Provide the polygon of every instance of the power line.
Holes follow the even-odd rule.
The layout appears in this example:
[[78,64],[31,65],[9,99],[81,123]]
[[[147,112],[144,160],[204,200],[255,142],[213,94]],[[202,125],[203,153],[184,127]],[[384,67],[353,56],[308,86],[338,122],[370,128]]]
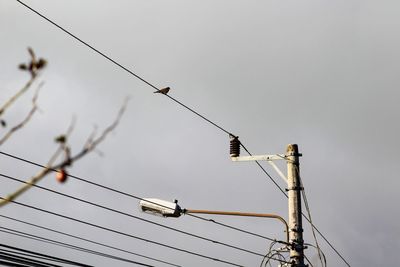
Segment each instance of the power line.
[[191,214],[186,214],[184,215],[188,216],[201,220],[215,224],[227,228],[244,233],[254,236],[269,240],[269,241],[281,243],[283,244],[287,244],[287,242],[274,239],[261,235],[239,228],[223,223],[217,221],[213,219],[205,218],[197,215]]
[[30,266],[15,263],[7,261],[1,260],[0,261],[0,265],[11,267],[28,267]]
[[157,259],[157,258],[147,256],[137,253],[123,249],[119,248],[99,242],[88,239],[57,230],[39,225],[34,223],[21,220],[4,215],[0,215],[0,217],[4,218],[24,224],[55,233],[73,238],[79,240],[94,244],[111,249],[122,252],[141,257],[146,259],[155,261],[161,263],[177,267],[182,267],[182,266],[169,262]]
[[[244,266],[231,262],[223,260],[192,251],[185,249],[180,248],[170,245],[144,238],[130,234],[113,229],[109,228],[85,221],[51,211],[43,209],[13,200],[9,201],[17,205],[29,208],[46,213],[59,217],[73,221],[83,224],[106,231],[117,234],[135,239],[153,244],[189,254],[200,257],[218,262],[224,263],[232,266],[245,267]],[[2,196],[0,199],[4,199]],[[273,260],[281,261],[277,259]]]
[[0,252],[0,258],[6,260],[16,263],[25,264],[31,266],[51,267],[63,267],[60,265],[52,264],[47,262],[36,260],[29,258],[14,255],[11,253],[6,253]]
[[[41,242],[59,246],[91,254],[95,255],[123,261],[133,263],[138,263],[118,257],[95,251],[83,248],[65,243],[54,240],[23,232],[8,228],[2,227],[0,227],[0,232],[1,232],[33,240]],[[146,266],[150,266],[154,267],[151,265],[144,265]]]
[[[0,247],[0,253],[10,253],[14,255],[26,256],[27,257],[32,257],[35,259],[45,260],[49,260],[47,257],[43,256],[36,256],[38,255],[32,256],[31,254],[22,252],[5,249],[1,249]],[[71,265],[75,265],[79,266],[80,265],[79,263],[75,264],[74,262],[65,262],[62,260],[53,259],[50,261],[61,263],[68,263]],[[88,266],[90,265],[86,265],[84,266]]]
[[[259,162],[260,161],[255,161],[255,162],[263,172],[265,174],[269,177],[269,178],[283,194],[287,197],[289,196],[286,193],[272,177]],[[240,142],[241,147],[251,156],[252,156],[252,153]]]
[[[3,247],[9,249],[9,250],[7,250],[2,249],[2,251],[12,252],[20,255],[29,256],[33,256],[36,258],[44,259],[53,261],[61,263],[65,263],[71,265],[79,266],[84,267],[92,267],[89,265],[69,260],[64,259],[57,257],[36,252],[29,250],[19,248],[8,245],[2,244],[0,244],[0,247]],[[14,250],[19,251],[17,252],[13,251],[9,251]]]
[[0,232],[1,232],[21,237],[41,242],[68,248],[87,253],[112,259],[126,262],[131,263],[142,266],[151,267],[155,267],[155,266],[139,262],[108,254],[88,249],[62,242],[47,238],[31,234],[13,229],[5,227],[0,227]]
[[[159,245],[184,252],[195,255],[199,256],[203,255],[197,254],[181,249],[160,243],[160,242],[153,241],[135,236],[117,231],[109,228],[104,227],[91,223],[81,220],[63,215],[50,211],[18,202],[14,201],[10,201],[12,202],[19,205],[37,210],[57,216],[67,219],[82,223],[93,227],[102,229],[108,231],[120,234],[144,241],[158,245]],[[212,259],[216,261],[220,261],[225,263],[229,263],[224,261],[208,257],[209,256],[203,256],[208,258],[208,259]],[[263,254],[253,253],[251,253],[260,256],[264,256]],[[0,215],[0,217],[6,217],[8,216],[4,216]],[[272,260],[276,260],[277,259],[271,258]],[[1,196],[0,199],[2,199]]]
[[63,267],[60,265],[51,264],[44,262],[27,258],[23,257],[15,256],[11,254],[5,253],[1,253],[0,251],[0,258],[9,262],[19,264],[24,264],[24,266],[28,266],[45,267]]
[[[19,264],[14,262],[12,262],[5,260],[0,260],[0,265],[4,266],[13,267],[32,267],[32,265]],[[41,267],[41,265],[36,265],[38,266],[34,266],[37,267]]]
[[[227,247],[259,256],[264,256],[263,254],[252,251],[232,245],[222,242],[208,238],[175,228],[171,227],[158,223],[130,214],[98,204],[76,197],[53,190],[39,185],[33,184],[33,186],[46,191],[81,202],[87,204],[113,212],[122,215],[135,219],[148,223],[170,230],[193,237]],[[17,178],[13,177],[0,173],[0,176],[18,182],[27,184],[27,182]]]
[[301,192],[303,197],[304,203],[308,216],[310,224],[311,224],[312,234],[314,238],[319,258],[323,267],[324,267],[324,262],[323,262],[321,250],[319,245],[318,240],[316,236],[312,221],[311,212],[308,202],[303,183],[299,170],[298,166],[296,164],[296,171],[298,174],[300,185],[301,189],[302,188]]
[[[305,189],[302,190],[303,196],[303,197],[306,209],[308,213],[309,217],[308,217],[303,213],[302,212],[302,216],[310,223],[312,230],[313,237],[315,238],[316,246],[320,260],[321,260],[322,263],[322,257],[321,252],[322,252],[319,246],[314,230],[318,232],[319,234],[327,243],[342,260],[346,265],[350,267],[350,265],[342,255],[320,231],[313,223],[312,221],[311,214],[307,198],[305,193]],[[303,183],[299,172],[300,184],[304,189]],[[298,173],[299,171],[298,167],[296,168]],[[325,260],[325,266],[326,264],[326,258]]]
[[[10,230],[18,233],[14,235],[16,235],[40,241],[47,243],[53,244],[55,243],[61,246],[75,249],[80,251],[87,252],[98,255],[101,253],[99,252],[90,252],[90,250],[82,248],[76,246],[61,242],[42,237],[37,236],[19,231],[3,227],[0,226],[0,232],[3,232],[10,233],[1,229],[5,229],[10,231]],[[244,267],[245,266],[228,263],[227,262],[216,259],[215,261],[219,261],[223,263],[226,263],[231,265]],[[125,234],[123,235],[130,236],[129,234]],[[110,256],[113,258],[116,256]],[[126,261],[130,261],[128,260],[123,260]],[[176,249],[179,250],[181,249]]]
[[[326,257],[323,251],[318,247],[312,244],[306,243],[304,243],[305,246],[309,246],[315,248],[317,251],[318,249],[321,254],[322,258],[321,264],[322,263],[321,267],[326,267],[327,265]],[[311,264],[309,260],[307,261]]]
[[[103,189],[108,190],[115,193],[138,200],[144,200],[143,198],[126,192],[97,183],[91,181],[87,179],[70,174],[67,176],[77,180]],[[209,219],[191,214],[185,214],[188,216],[201,220],[213,223],[230,229],[244,233],[261,238],[271,241],[276,241],[276,240],[265,236],[235,227],[227,224],[221,223],[212,219]],[[49,168],[41,164],[37,163],[27,159],[20,157],[1,151],[0,150],[0,154],[20,161],[39,167],[44,168]],[[58,170],[54,169],[49,169],[54,172],[58,172]],[[160,206],[159,204],[155,203],[156,204]],[[277,241],[281,242],[283,241]]]
[[[19,255],[24,256],[31,257],[31,255],[26,253],[19,252],[5,249],[0,249],[0,253],[5,253],[9,254],[10,253],[14,255]],[[34,256],[35,259],[46,260],[48,260],[48,258],[40,256]],[[62,261],[60,260],[53,260],[54,262],[58,262],[62,263]]]
[[[19,0],[16,1],[36,14],[55,26],[67,34],[94,51],[122,69],[158,91],[160,90],[154,85],[129,69],[103,53],[67,30],[63,27],[54,22],[31,7]],[[230,132],[222,127],[199,113],[176,99],[167,94],[164,95],[167,97],[188,110],[214,126],[229,135],[236,136]],[[340,253],[339,253],[327,239],[326,237],[322,235],[320,231],[316,229],[317,231],[341,259],[349,266],[350,266]],[[261,168],[263,172],[267,174],[268,176],[280,190],[286,195],[286,194],[282,189],[276,182],[266,171],[261,165],[261,164],[257,162],[257,165]]]
[[[44,19],[64,32],[89,48],[106,59],[112,63],[125,71],[154,89],[158,91],[160,90],[154,85],[148,81],[132,71],[118,62],[97,49],[61,26],[40,13],[31,7],[19,0],[16,1],[36,14]],[[189,107],[178,100],[174,98],[169,95],[164,94],[169,98],[175,102],[201,118],[214,126],[218,128],[222,131],[228,134],[232,134],[225,129],[209,119]]]

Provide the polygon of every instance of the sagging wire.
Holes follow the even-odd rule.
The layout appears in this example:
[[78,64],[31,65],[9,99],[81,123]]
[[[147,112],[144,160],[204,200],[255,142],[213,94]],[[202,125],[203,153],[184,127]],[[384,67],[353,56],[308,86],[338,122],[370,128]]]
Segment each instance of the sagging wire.
[[[261,254],[256,252],[252,251],[239,247],[215,240],[189,232],[177,229],[178,228],[171,227],[149,220],[118,210],[114,209],[83,199],[66,194],[62,193],[58,191],[34,184],[33,186],[40,189],[65,197],[90,205],[109,211],[115,213],[122,215],[138,220],[148,223],[170,230],[196,238],[216,244],[224,246],[252,254],[262,256]],[[20,179],[13,177],[0,173],[0,177],[1,177],[22,183],[27,183]]]
[[304,255],[305,260],[307,261],[310,266],[310,267],[314,267],[314,266],[311,261],[310,261],[306,255]]
[[[5,233],[16,236],[21,237],[32,240],[53,245],[59,246],[90,254],[108,258],[112,259],[126,262],[137,265],[149,267],[155,267],[154,265],[150,265],[148,264],[142,263],[117,256],[104,253],[98,251],[92,250],[85,248],[62,242],[55,240],[39,236],[24,232],[9,228],[4,227],[0,227],[0,232]],[[87,267],[93,267],[91,266],[84,266]]]
[[[306,243],[303,245],[309,246],[315,248],[319,253],[320,251],[323,261],[321,261],[322,265],[322,267],[327,267],[327,262],[325,254],[319,247],[313,245],[313,244]],[[312,265],[310,261],[308,262]],[[309,260],[306,257],[307,261]]]
[[[82,224],[108,232],[116,234],[145,242],[149,244],[153,244],[159,246],[171,249],[172,250],[178,251],[203,258],[217,262],[223,263],[234,266],[240,267],[244,267],[244,266],[230,261],[224,260],[203,254],[192,251],[185,248],[180,248],[173,245],[168,244],[138,236],[107,227],[96,224],[72,217],[59,213],[44,209],[34,206],[12,200],[11,202],[17,205],[32,209],[62,218]],[[0,196],[0,199],[4,199],[4,198]]]
[[[139,200],[144,200],[144,198],[122,191],[118,189],[113,188],[91,181],[87,179],[70,174],[68,174],[69,177],[88,184],[122,195]],[[213,223],[223,227],[227,228],[254,236],[268,240],[274,241],[275,239],[262,235],[255,233],[239,228],[223,223],[217,221],[213,219],[209,219],[199,216],[192,214],[186,214],[188,216],[201,220]],[[24,158],[20,157],[1,151],[0,150],[0,154],[20,161],[42,168],[47,168],[42,164],[41,164],[28,160]],[[145,200],[148,202],[159,206],[165,208],[169,208],[158,203],[152,202],[149,200]],[[49,169],[54,172],[58,172],[58,169]],[[277,242],[282,242],[281,240]]]
[[304,202],[305,207],[308,215],[308,220],[310,224],[312,232],[313,237],[315,242],[315,246],[311,246],[316,248],[318,252],[318,256],[320,261],[322,265],[326,267],[326,260],[325,256],[322,252],[319,245],[317,237],[315,232],[314,225],[312,221],[311,213],[310,209],[306,195],[304,187],[300,173],[299,168],[296,164],[295,166],[295,169],[298,175],[300,183],[300,187],[303,188],[301,191]]
[[57,230],[39,225],[34,223],[21,220],[14,218],[1,214],[0,215],[1,218],[5,218],[9,220],[34,227],[65,236],[78,240],[83,241],[100,246],[110,249],[125,253],[139,257],[146,258],[144,259],[155,261],[159,263],[166,264],[172,266],[178,267],[182,267],[182,266],[169,262],[152,257],[141,254],[131,251],[113,246],[109,245],[108,244],[95,241],[85,238],[81,236],[74,235],[66,232]]
[[272,267],[271,261],[271,257],[280,259],[281,261],[280,267],[281,266],[288,266],[289,261],[286,258],[282,253],[287,252],[289,252],[289,250],[287,246],[282,247],[277,249],[273,249],[276,244],[278,244],[278,242],[276,241],[274,241],[270,243],[267,254],[266,254],[261,262],[260,267],[265,267],[268,265],[271,267]]

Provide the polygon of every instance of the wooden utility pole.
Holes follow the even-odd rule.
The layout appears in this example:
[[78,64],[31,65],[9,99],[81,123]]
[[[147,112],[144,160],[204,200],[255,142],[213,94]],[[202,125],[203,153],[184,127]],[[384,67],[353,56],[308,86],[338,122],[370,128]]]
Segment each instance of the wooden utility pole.
[[289,212],[288,217],[289,232],[290,254],[291,267],[304,267],[304,244],[303,237],[302,218],[301,195],[301,190],[303,190],[300,181],[300,177],[299,156],[301,156],[298,151],[298,147],[297,144],[289,144],[287,147],[286,160],[287,158],[288,184],[288,208]]

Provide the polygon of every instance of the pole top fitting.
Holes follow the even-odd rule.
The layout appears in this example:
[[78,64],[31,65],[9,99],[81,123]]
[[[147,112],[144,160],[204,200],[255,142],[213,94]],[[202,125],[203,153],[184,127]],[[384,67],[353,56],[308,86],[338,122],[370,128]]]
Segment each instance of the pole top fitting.
[[286,156],[300,156],[298,157],[302,156],[302,154],[298,152],[298,145],[296,144],[289,144],[288,146],[287,144]]
[[298,145],[296,144],[288,144],[287,147],[287,153],[298,153]]

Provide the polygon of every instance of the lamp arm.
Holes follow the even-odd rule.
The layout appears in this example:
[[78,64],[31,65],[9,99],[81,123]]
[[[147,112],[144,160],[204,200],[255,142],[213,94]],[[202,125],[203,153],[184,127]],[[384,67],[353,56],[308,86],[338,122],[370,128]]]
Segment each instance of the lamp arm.
[[184,214],[201,214],[218,215],[239,216],[250,217],[254,217],[271,218],[280,220],[285,226],[286,234],[286,240],[288,244],[289,242],[289,228],[287,223],[285,219],[278,215],[273,214],[259,213],[238,212],[222,211],[201,210],[185,209],[183,211]]

